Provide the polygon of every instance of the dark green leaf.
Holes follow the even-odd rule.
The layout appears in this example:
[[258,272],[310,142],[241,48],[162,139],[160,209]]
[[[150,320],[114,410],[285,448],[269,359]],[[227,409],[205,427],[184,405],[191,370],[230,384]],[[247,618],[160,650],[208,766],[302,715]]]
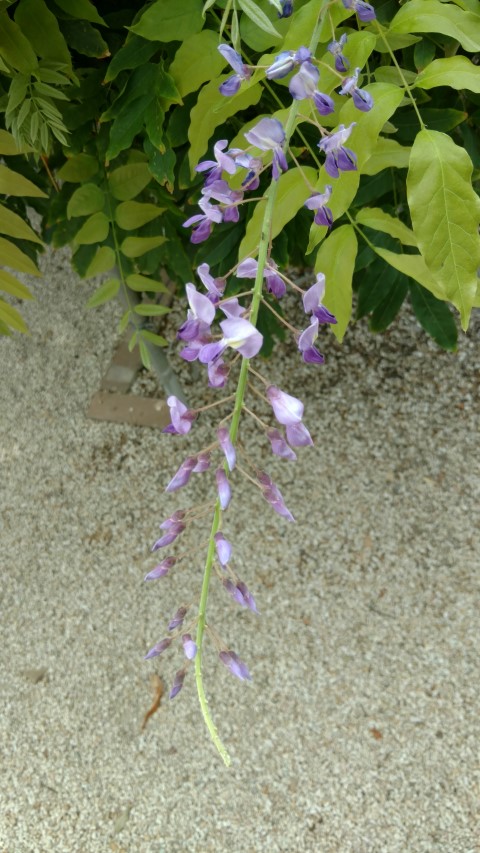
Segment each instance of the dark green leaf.
[[446,303],[438,299],[424,288],[414,282],[410,282],[409,286],[411,303],[416,317],[419,323],[438,344],[445,350],[456,351],[457,347],[457,329],[454,318]]
[[60,23],[61,29],[69,47],[82,55],[101,59],[110,56],[110,52],[107,43],[102,37],[99,31],[87,21],[83,20],[62,20]]
[[385,299],[376,307],[371,316],[369,325],[372,332],[383,332],[391,323],[397,314],[405,298],[408,291],[408,285],[405,279],[401,278],[390,290]]
[[361,273],[357,297],[357,308],[356,317],[359,319],[376,309],[388,296],[391,290],[395,287],[401,276],[399,272],[385,263],[380,259],[378,259]]
[[170,149],[163,153],[153,148],[149,161],[148,167],[151,174],[160,185],[166,186],[169,191],[173,193],[175,178],[174,169],[176,161],[176,155],[174,151]]
[[153,55],[158,50],[158,46],[154,42],[148,41],[137,35],[132,35],[127,42],[113,57],[108,67],[104,82],[111,82],[123,70],[136,68],[144,65]]

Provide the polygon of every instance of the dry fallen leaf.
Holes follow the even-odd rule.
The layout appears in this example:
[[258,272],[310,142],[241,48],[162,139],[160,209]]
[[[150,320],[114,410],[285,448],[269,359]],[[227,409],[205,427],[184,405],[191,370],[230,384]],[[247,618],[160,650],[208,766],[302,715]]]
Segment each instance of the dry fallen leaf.
[[148,719],[157,711],[160,706],[162,697],[164,692],[164,686],[162,681],[157,674],[151,674],[151,683],[154,694],[154,699],[152,704],[146,713],[143,720],[141,728],[142,732],[145,729]]
[[381,731],[374,727],[370,727],[370,731],[373,737],[377,740],[379,740],[383,738]]

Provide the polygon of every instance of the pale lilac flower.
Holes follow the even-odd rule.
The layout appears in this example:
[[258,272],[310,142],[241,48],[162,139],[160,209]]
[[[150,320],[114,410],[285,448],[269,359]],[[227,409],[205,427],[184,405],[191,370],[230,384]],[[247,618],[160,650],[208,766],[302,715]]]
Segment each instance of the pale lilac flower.
[[297,65],[310,59],[312,54],[309,49],[305,47],[301,47],[298,51],[283,51],[276,57],[274,62],[267,68],[266,73],[267,79],[280,79],[288,75]]
[[186,669],[183,669],[176,672],[172,686],[172,687],[169,693],[169,698],[172,699],[176,697],[182,688],[186,673]]
[[223,221],[228,222],[237,222],[239,219],[239,214],[238,203],[243,200],[244,193],[240,191],[236,191],[231,189],[226,181],[222,180],[217,180],[202,189],[203,196],[208,199],[212,198],[225,206],[223,209]]
[[263,341],[263,337],[259,331],[248,321],[242,318],[234,318],[223,320],[220,324],[223,334],[223,338],[219,341],[206,345],[200,350],[199,359],[202,363],[208,364],[219,356],[228,347],[238,350],[243,357],[250,358],[254,357],[260,351]]
[[316,339],[318,335],[318,328],[319,322],[317,318],[312,317],[309,327],[300,334],[298,341],[298,347],[302,355],[303,361],[307,363],[324,364],[324,357],[314,345]]
[[271,443],[272,451],[277,456],[293,461],[295,461],[297,457],[293,450],[290,448],[285,439],[277,429],[272,429],[267,432],[267,435]]
[[266,473],[260,472],[258,476],[259,481],[261,484],[263,496],[276,512],[293,523],[295,520],[292,514],[285,505],[282,494],[276,485]]
[[224,149],[228,146],[228,140],[220,140],[214,144],[213,152],[215,159],[211,160],[202,161],[195,167],[195,171],[200,172],[209,171],[205,183],[206,187],[214,182],[221,177],[223,170],[231,175],[235,174],[237,167],[235,161],[230,152],[224,153]]
[[198,456],[197,463],[193,469],[192,473],[203,473],[209,469],[211,465],[210,453],[206,452],[201,452]]
[[210,332],[210,326],[214,319],[215,315],[215,307],[207,296],[198,292],[192,283],[186,283],[186,290],[187,299],[190,307],[187,313],[187,319],[181,326],[177,333],[177,339],[188,341],[193,341]]
[[373,6],[363,0],[342,0],[344,7],[348,9],[351,9],[357,13],[359,19],[363,22],[370,22],[376,18],[375,12]]
[[[271,259],[265,266],[263,275],[266,283],[267,290],[280,300],[285,294],[286,290],[286,286],[281,277],[277,274],[278,268],[277,264]],[[258,271],[258,263],[256,259],[248,258],[239,264],[236,274],[238,278],[248,278],[255,279]]]
[[303,302],[305,313],[311,313],[317,319],[319,323],[325,323],[336,324],[337,321],[334,315],[321,303],[325,292],[325,277],[322,273],[318,273],[316,281],[303,295]]
[[190,242],[197,244],[206,240],[210,236],[212,228],[212,223],[219,223],[223,221],[223,215],[220,209],[210,204],[207,199],[202,198],[199,202],[199,206],[203,210],[203,214],[197,214],[191,217],[183,223],[183,227],[194,226],[190,239]]
[[232,551],[232,547],[231,543],[227,540],[221,532],[217,532],[214,537],[217,555],[219,561],[222,567],[226,566],[229,561],[231,557]]
[[360,72],[360,68],[356,68],[354,75],[344,80],[342,88],[339,90],[339,94],[344,95],[350,94],[357,109],[367,113],[373,106],[373,97],[366,91],[359,88],[357,84],[358,80],[358,76]]
[[227,509],[231,499],[231,489],[230,484],[225,472],[221,467],[216,472],[216,479],[220,506],[223,511]]
[[244,64],[241,56],[233,48],[226,44],[222,44],[218,46],[218,50],[231,66],[236,73],[219,86],[219,91],[226,96],[230,96],[237,93],[243,80],[250,79],[251,72],[247,65]]
[[187,613],[188,608],[182,605],[176,612],[171,620],[168,625],[168,630],[172,631],[181,626],[184,620]]
[[226,281],[224,278],[213,278],[210,273],[210,266],[206,263],[202,263],[197,268],[197,273],[208,292],[208,298],[215,304],[225,291]]
[[327,205],[331,195],[332,191],[331,185],[326,185],[324,193],[316,193],[311,195],[304,204],[308,209],[315,210],[314,223],[320,226],[332,227],[333,222],[333,215],[331,210]]
[[197,645],[193,640],[190,634],[186,634],[182,635],[182,642],[185,656],[190,660],[194,659],[196,655],[197,651]]
[[314,445],[308,430],[302,422],[291,424],[286,426],[286,434],[289,444],[295,447],[308,446]]
[[168,530],[155,542],[151,549],[152,553],[173,543],[176,539],[185,529],[186,525],[180,521],[172,524]]
[[347,41],[347,35],[345,32],[338,41],[333,40],[327,47],[328,51],[334,56],[335,62],[335,68],[338,72],[343,73],[347,72],[350,65],[349,61],[343,54],[343,49]]
[[230,672],[234,676],[241,680],[251,680],[251,675],[245,663],[238,657],[234,651],[230,650],[226,650],[219,653],[219,657],[222,662]]
[[356,170],[356,155],[349,149],[343,146],[348,139],[355,124],[353,122],[347,129],[344,125],[340,125],[338,131],[320,140],[318,146],[326,155],[325,168],[328,174],[334,178],[338,178],[340,171],[347,171]]
[[292,78],[289,85],[289,91],[293,98],[297,100],[312,99],[319,113],[324,116],[328,115],[334,111],[335,107],[333,100],[327,95],[318,91],[317,86],[319,79],[319,69],[309,61],[304,61],[299,70]]
[[220,427],[217,432],[217,436],[220,446],[226,458],[228,467],[231,472],[234,468],[236,463],[236,451],[230,437],[228,429],[224,427]]
[[144,658],[146,660],[158,656],[170,646],[172,641],[171,638],[165,638],[159,642],[154,646],[153,646]]
[[173,566],[176,562],[176,558],[172,557],[167,557],[158,565],[146,575],[144,579],[145,581],[154,580],[167,575],[169,571]]
[[273,409],[277,421],[283,425],[288,425],[300,423],[302,419],[304,410],[304,404],[298,399],[282,391],[277,387],[272,385],[267,388],[266,395]]
[[264,151],[273,150],[273,156],[272,172],[274,180],[277,180],[281,172],[287,171],[288,167],[285,155],[282,147],[285,141],[285,131],[281,122],[276,119],[270,118],[262,118],[252,129],[244,134],[248,142]]
[[246,605],[243,595],[234,582],[231,579],[227,578],[222,581],[222,584],[228,593],[230,594],[234,601],[242,607],[245,607]]
[[197,459],[196,455],[191,457],[187,457],[165,489],[166,492],[172,492],[181,488],[187,484],[194,469],[197,463]]
[[189,410],[186,405],[179,400],[176,396],[172,395],[167,398],[167,404],[170,410],[171,423],[161,431],[165,433],[176,434],[180,434],[184,435],[190,431],[193,421],[196,419],[197,415],[193,410]]
[[237,297],[232,297],[232,298],[224,300],[218,306],[223,313],[224,313],[226,317],[231,319],[235,318],[242,317],[245,312],[245,308],[240,304]]
[[168,530],[174,525],[183,520],[186,514],[184,510],[176,510],[171,516],[162,522],[158,527],[163,530]]
[[248,169],[248,173],[242,184],[247,190],[253,190],[259,187],[259,175],[263,167],[263,163],[261,159],[257,157],[254,157],[243,151],[240,155],[236,156],[236,163],[243,168]]
[[230,370],[230,366],[224,362],[222,358],[218,357],[213,361],[209,362],[207,366],[208,380],[209,387],[221,388],[225,387]]

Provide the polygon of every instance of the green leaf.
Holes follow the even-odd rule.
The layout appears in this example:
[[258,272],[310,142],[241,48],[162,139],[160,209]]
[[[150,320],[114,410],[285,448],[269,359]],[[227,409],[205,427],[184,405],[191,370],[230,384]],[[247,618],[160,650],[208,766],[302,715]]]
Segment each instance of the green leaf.
[[[286,20],[288,25],[284,42],[279,46],[279,50],[297,50],[300,45],[308,45],[317,20],[319,11],[318,0],[312,0],[296,10],[291,18]],[[331,40],[332,27],[334,28],[343,21],[351,16],[352,12],[344,8],[340,2],[331,5],[321,27],[319,38],[320,44]]]
[[28,327],[18,311],[4,300],[0,299],[0,321],[2,321],[13,329],[23,333],[28,333]]
[[0,233],[19,239],[29,240],[37,243],[43,245],[42,241],[33,230],[28,223],[23,220],[20,216],[12,211],[4,205],[0,203]]
[[123,150],[130,148],[134,139],[140,132],[144,125],[146,113],[153,96],[153,92],[147,92],[146,94],[132,101],[127,101],[117,114],[110,127],[109,143],[105,158],[108,161],[112,161]]
[[5,130],[0,129],[0,156],[16,155],[26,153],[30,150],[28,147],[23,147],[19,148],[12,134]]
[[435,59],[436,47],[434,43],[426,38],[422,38],[415,46],[414,53],[414,64],[418,72],[420,72],[424,69]]
[[453,303],[461,313],[462,328],[467,329],[477,285],[477,269],[480,265],[480,244],[478,229],[480,203],[471,185],[472,165],[469,155],[446,135],[428,129],[419,133],[413,145],[407,181],[407,194],[414,232],[425,263],[437,282],[437,296]]
[[[317,176],[316,169],[306,166],[301,170],[297,167],[290,169],[279,177],[277,184],[277,191],[272,220],[271,236],[273,240],[281,232],[284,227],[297,213],[311,193],[305,179],[313,185]],[[247,225],[246,232],[239,249],[239,261],[246,257],[256,252],[260,239],[264,214],[267,201],[264,199],[256,204],[254,212]]]
[[417,242],[413,231],[397,218],[394,217],[384,211],[380,208],[370,208],[366,207],[361,209],[356,216],[356,220],[358,223],[388,234],[392,237],[398,239],[405,245],[417,247]]
[[157,0],[152,5],[148,7],[136,24],[130,28],[132,32],[149,40],[164,42],[183,40],[200,31],[203,27],[202,4],[201,0],[181,0],[181,4],[176,0]]
[[0,289],[9,294],[17,298],[27,300],[34,299],[34,297],[30,290],[26,286],[5,270],[0,269]]
[[72,217],[87,216],[102,210],[105,203],[105,196],[103,191],[96,184],[90,183],[86,183],[74,191],[67,205],[67,216],[69,220]]
[[462,89],[466,89],[476,93],[480,93],[480,68],[472,63],[466,56],[455,56],[447,58],[435,60],[422,71],[416,79],[415,85],[423,89],[430,89],[439,86],[449,86],[457,90]]
[[145,120],[145,127],[149,140],[155,148],[165,150],[165,146],[163,140],[165,112],[161,105],[159,98],[155,97],[148,105],[145,111],[144,122]]
[[229,117],[246,108],[257,103],[262,95],[262,87],[258,84],[251,86],[247,83],[243,84],[240,90],[235,96],[226,98],[219,92],[218,88],[223,79],[218,77],[201,88],[196,105],[192,108],[189,132],[189,140],[190,144],[189,159],[192,172],[207,149],[209,141],[215,129],[226,122]]
[[65,40],[60,30],[56,16],[52,13],[43,0],[21,0],[15,12],[15,19],[21,30],[31,44],[38,56],[55,63],[60,63],[71,70],[71,57]]
[[146,303],[142,303],[135,306],[134,310],[137,315],[144,316],[161,316],[170,313],[171,309],[166,306]]
[[335,315],[338,323],[331,328],[337,339],[342,341],[351,316],[352,308],[352,281],[357,250],[357,241],[354,229],[351,225],[343,225],[333,231],[326,241],[322,244],[317,254],[314,268],[316,273],[322,272],[326,279],[326,289],[323,301],[326,307]]
[[110,225],[108,218],[103,212],[97,212],[88,218],[76,234],[73,241],[78,245],[88,245],[103,242],[108,236]]
[[75,155],[68,159],[64,165],[58,170],[57,174],[60,179],[65,182],[82,183],[97,173],[99,167],[98,160],[94,157],[87,154],[81,153]]
[[435,0],[409,0],[397,13],[390,25],[390,31],[394,32],[411,33],[409,32],[441,33],[457,40],[466,51],[473,52],[480,50],[480,15],[464,11],[452,5]]
[[404,301],[408,291],[408,284],[404,278],[397,278],[386,297],[377,305],[372,314],[370,320],[369,325],[371,332],[382,332],[389,326],[396,316],[400,308]]
[[146,237],[128,237],[123,240],[120,246],[122,253],[127,257],[132,258],[136,258],[161,245],[165,242],[167,238],[161,235],[156,236]]
[[122,316],[119,323],[119,333],[123,333],[127,327],[130,321],[130,318],[132,313],[131,309],[127,309]]
[[110,54],[107,42],[103,38],[98,30],[92,24],[85,20],[62,20],[61,25],[61,29],[70,48],[85,56],[101,59],[107,58]]
[[145,162],[134,162],[118,168],[113,171],[109,174],[108,181],[111,193],[117,200],[126,201],[133,199],[147,186],[151,179],[151,175],[149,171],[148,166]]
[[406,276],[412,278],[423,286],[439,298],[443,298],[437,282],[427,267],[423,258],[420,254],[400,254],[374,245],[374,251],[389,264]]
[[0,14],[0,56],[11,66],[24,74],[28,75],[38,67],[38,62],[34,51],[28,40],[22,32],[20,28],[9,16],[4,10]]
[[384,301],[390,290],[394,287],[401,274],[395,269],[387,264],[381,259],[377,258],[362,275],[362,279],[358,290],[357,299],[357,306],[356,317],[359,319],[371,312]]
[[5,195],[18,196],[40,197],[44,198],[48,197],[45,193],[29,180],[22,175],[12,170],[6,166],[0,164],[0,193]]
[[457,347],[457,329],[454,318],[446,303],[439,300],[426,290],[411,281],[409,286],[411,301],[414,313],[419,323],[438,344],[445,350],[456,351]]
[[110,278],[101,285],[93,294],[89,299],[86,306],[88,308],[98,307],[106,302],[111,300],[117,296],[120,286],[120,281],[115,278]]
[[218,35],[212,30],[206,29],[201,32],[192,35],[180,45],[169,68],[169,72],[172,77],[179,92],[182,97],[194,91],[198,91],[203,83],[209,81],[220,74],[226,62],[218,50]]
[[158,346],[167,346],[168,342],[165,338],[159,335],[149,331],[141,329],[140,334],[141,338],[145,340],[150,343],[154,344]]
[[163,153],[157,150],[152,150],[149,160],[148,167],[151,174],[161,186],[166,186],[169,192],[173,192],[175,178],[175,174],[174,170],[176,162],[176,155],[174,151],[170,149]]
[[254,0],[238,0],[238,4],[243,11],[252,22],[261,30],[281,38],[281,35],[269,19],[266,14],[262,11]]
[[128,40],[126,44],[117,51],[113,57],[108,67],[105,77],[105,82],[112,82],[122,70],[133,69],[144,66],[158,49],[158,45],[133,34]]
[[99,14],[93,3],[88,0],[56,0],[56,5],[58,6],[70,16],[74,18],[79,18],[83,20],[107,26],[105,21]]
[[142,362],[142,363],[147,370],[151,370],[151,358],[150,353],[146,344],[145,341],[140,338],[139,343],[139,350]]
[[41,272],[31,258],[23,252],[15,245],[0,236],[0,256],[2,264],[11,268],[17,271],[37,276],[41,276]]
[[117,206],[115,212],[115,220],[120,228],[129,231],[138,228],[160,216],[165,209],[149,203],[143,203],[132,201],[126,201]]
[[131,290],[139,292],[161,292],[168,293],[169,291],[168,287],[163,282],[149,278],[151,277],[136,274],[132,274],[126,277],[126,281],[127,285]]
[[362,168],[362,173],[366,175],[375,175],[387,168],[393,167],[399,169],[408,167],[411,148],[406,146],[402,146],[395,140],[379,137],[375,148],[370,156],[364,164]]
[[85,277],[87,278],[108,272],[114,267],[116,260],[116,256],[114,250],[108,246],[100,246],[97,250],[92,260],[89,264],[85,272]]

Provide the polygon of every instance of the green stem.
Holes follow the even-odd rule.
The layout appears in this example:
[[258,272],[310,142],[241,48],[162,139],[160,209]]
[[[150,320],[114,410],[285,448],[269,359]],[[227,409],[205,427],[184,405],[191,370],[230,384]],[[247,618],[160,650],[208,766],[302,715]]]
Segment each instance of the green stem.
[[[206,559],[199,604],[196,638],[197,652],[195,660],[195,674],[197,691],[201,709],[205,723],[214,743],[224,762],[228,767],[231,762],[230,757],[219,736],[211,716],[203,684],[202,665],[202,645],[206,626],[206,615],[209,587],[215,553],[214,535],[218,532],[221,521],[221,510],[219,501],[217,497]],[[262,297],[264,271],[267,261],[272,229],[273,212],[278,189],[278,181],[273,179],[266,194],[266,205],[261,230],[258,252],[258,265],[253,292],[249,320],[255,327]],[[230,439],[234,445],[237,441],[240,421],[248,379],[249,359],[244,357],[240,370],[230,430]],[[286,151],[293,132],[300,102],[294,101],[291,107],[285,128],[285,137],[284,148]],[[321,9],[312,36],[309,47],[313,55],[317,46],[324,13],[330,0],[322,0]],[[228,477],[228,467],[225,462],[224,469]]]

